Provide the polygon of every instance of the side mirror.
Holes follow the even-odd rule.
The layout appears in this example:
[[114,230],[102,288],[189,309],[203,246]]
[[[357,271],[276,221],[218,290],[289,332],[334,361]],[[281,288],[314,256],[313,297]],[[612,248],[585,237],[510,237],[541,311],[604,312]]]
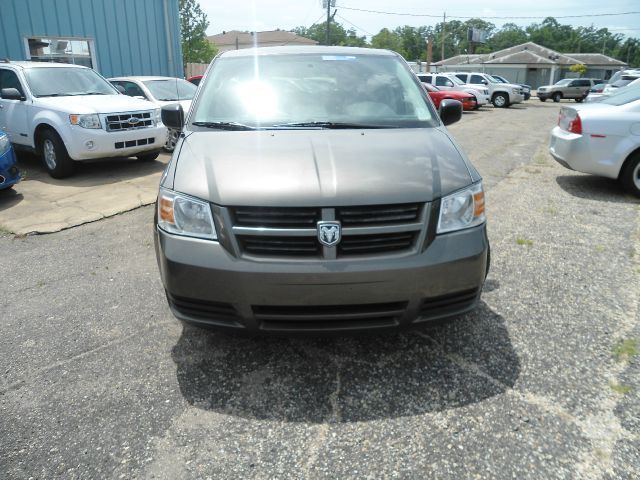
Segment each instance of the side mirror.
[[11,100],[17,100],[22,101],[26,100],[26,98],[18,89],[14,88],[3,88],[0,92],[0,96],[2,99]]
[[439,109],[439,114],[442,121],[445,126],[452,124],[460,120],[462,116],[462,103],[456,100],[446,99],[441,101]]
[[184,112],[181,104],[177,103],[164,106],[161,110],[161,115],[162,121],[164,125],[175,130],[182,131],[184,124]]
[[482,84],[487,85],[488,85],[488,81],[483,79],[482,82]]

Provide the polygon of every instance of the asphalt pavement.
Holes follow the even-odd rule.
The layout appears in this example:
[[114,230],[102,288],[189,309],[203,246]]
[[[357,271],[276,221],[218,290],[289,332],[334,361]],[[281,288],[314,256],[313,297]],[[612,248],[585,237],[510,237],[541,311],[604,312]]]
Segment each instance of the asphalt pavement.
[[242,338],[183,326],[170,315],[159,278],[152,241],[152,207],[145,207],[53,234],[26,236],[1,235],[0,322],[0,478],[363,478],[640,479],[640,283],[640,201],[623,193],[615,182],[572,172],[556,164],[546,152],[547,135],[556,118],[557,106],[529,102],[521,107],[468,114],[451,129],[485,178],[492,265],[479,308],[449,325],[385,336],[310,338]]

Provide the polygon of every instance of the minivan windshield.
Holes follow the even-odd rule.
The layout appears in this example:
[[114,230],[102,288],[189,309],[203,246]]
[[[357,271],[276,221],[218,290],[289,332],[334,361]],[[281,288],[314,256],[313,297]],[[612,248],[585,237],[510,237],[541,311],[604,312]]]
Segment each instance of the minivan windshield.
[[25,69],[25,75],[32,94],[37,97],[50,97],[67,96],[90,95],[118,95],[119,93],[110,83],[93,70],[88,68],[66,67],[38,67]]
[[209,73],[190,119],[191,126],[232,129],[236,127],[267,128],[410,128],[440,125],[439,121],[416,77],[400,59],[392,55],[297,53],[231,57],[222,57],[216,60]]

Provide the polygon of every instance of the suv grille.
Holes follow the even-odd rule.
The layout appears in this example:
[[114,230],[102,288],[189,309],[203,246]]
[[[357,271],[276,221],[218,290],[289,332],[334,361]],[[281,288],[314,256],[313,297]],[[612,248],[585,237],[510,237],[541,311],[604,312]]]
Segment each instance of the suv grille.
[[109,115],[106,116],[106,131],[124,131],[152,127],[154,123],[153,119],[153,115],[151,111],[144,112],[132,112]]
[[[234,234],[241,254],[263,257],[323,258],[339,258],[363,255],[381,255],[408,252],[415,248],[426,223],[425,219],[426,213],[424,203],[339,207],[335,208],[308,207],[300,208],[268,207],[237,207],[229,209],[229,216]],[[319,221],[335,220],[341,223],[342,230],[342,238],[335,248],[323,247],[318,239],[317,225]]]

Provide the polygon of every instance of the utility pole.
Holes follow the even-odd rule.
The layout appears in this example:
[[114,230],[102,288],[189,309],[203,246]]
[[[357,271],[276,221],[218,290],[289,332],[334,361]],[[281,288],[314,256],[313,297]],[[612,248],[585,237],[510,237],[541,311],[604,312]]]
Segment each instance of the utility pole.
[[446,20],[446,12],[444,12],[443,17],[442,35],[441,44],[441,61],[445,60],[444,59],[445,45],[445,40]]
[[331,18],[330,13],[331,4],[331,0],[325,0],[327,5],[327,11],[326,32],[326,45],[329,46],[330,44],[330,22]]

